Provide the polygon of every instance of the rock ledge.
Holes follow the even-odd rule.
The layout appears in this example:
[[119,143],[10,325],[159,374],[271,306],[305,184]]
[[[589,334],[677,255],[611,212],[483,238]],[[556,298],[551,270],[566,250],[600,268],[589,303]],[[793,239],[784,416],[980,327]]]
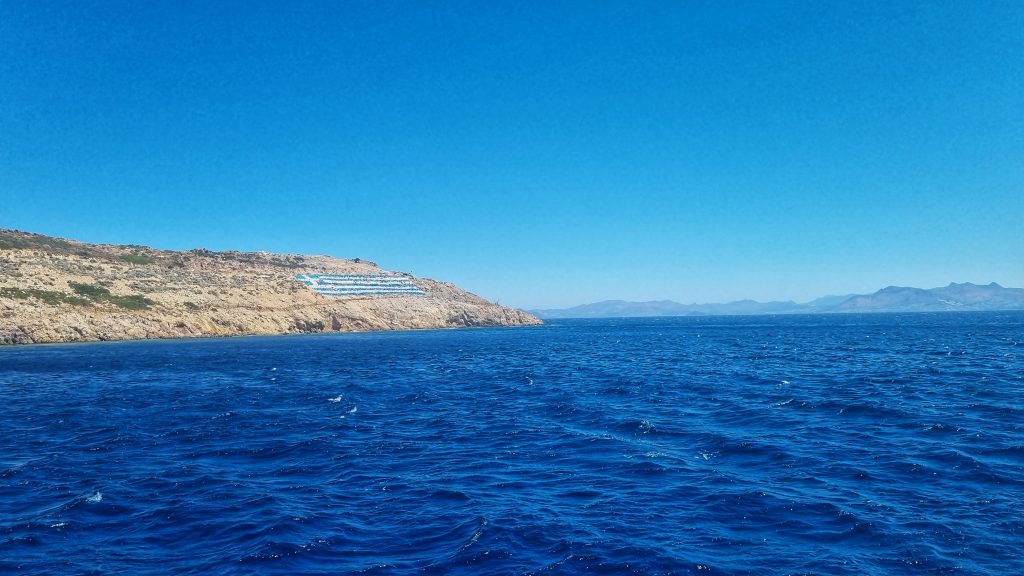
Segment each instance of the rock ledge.
[[377,274],[386,272],[370,261],[319,256],[210,251],[202,249],[186,251],[163,251],[142,246],[96,245],[0,228],[0,345],[161,338],[470,327],[539,325],[543,322],[528,313],[495,304],[448,283],[409,276],[427,295],[396,295],[333,297],[318,295],[294,278],[299,273]]

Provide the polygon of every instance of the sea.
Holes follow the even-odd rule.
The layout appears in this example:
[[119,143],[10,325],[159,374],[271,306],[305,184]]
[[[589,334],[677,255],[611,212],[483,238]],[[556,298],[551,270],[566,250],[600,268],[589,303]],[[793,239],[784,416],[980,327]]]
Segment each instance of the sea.
[[309,335],[10,347],[0,348],[0,574],[332,574],[635,574],[760,575],[1024,574],[1024,313],[1005,312],[557,320],[540,327]]

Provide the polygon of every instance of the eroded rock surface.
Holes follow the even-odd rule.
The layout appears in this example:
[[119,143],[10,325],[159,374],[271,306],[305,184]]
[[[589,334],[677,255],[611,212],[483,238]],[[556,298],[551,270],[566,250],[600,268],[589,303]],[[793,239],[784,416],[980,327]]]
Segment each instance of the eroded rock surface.
[[425,292],[425,296],[404,295],[329,297],[316,294],[294,278],[297,273],[385,273],[373,262],[316,256],[206,251],[163,251],[140,246],[95,245],[8,230],[0,230],[0,344],[12,344],[344,331],[393,330],[480,326],[519,326],[541,324],[537,318],[522,311],[498,305],[448,283],[408,276]]

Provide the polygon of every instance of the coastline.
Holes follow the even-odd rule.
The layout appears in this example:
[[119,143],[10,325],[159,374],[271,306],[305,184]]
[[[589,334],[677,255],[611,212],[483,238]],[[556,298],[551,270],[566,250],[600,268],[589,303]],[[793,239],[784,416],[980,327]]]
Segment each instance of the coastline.
[[435,332],[467,332],[487,330],[510,330],[526,328],[543,328],[552,327],[550,323],[544,322],[539,324],[507,325],[456,326],[435,327],[338,331],[289,332],[279,333],[254,333],[223,335],[195,335],[99,340],[83,340],[8,344],[0,343],[0,351],[45,347],[49,348],[65,346],[78,347],[100,345],[137,344],[159,342],[211,342],[233,340],[291,338],[364,336],[373,335],[394,335]]
[[[269,335],[474,327],[527,326],[544,323],[529,313],[495,304],[452,284],[384,269],[366,260],[287,254],[158,250],[141,246],[98,245],[0,229],[0,345],[163,339],[188,337]],[[377,294],[336,295],[320,293],[301,279],[305,274],[382,278]],[[413,294],[387,293],[386,283],[400,282],[413,288]]]

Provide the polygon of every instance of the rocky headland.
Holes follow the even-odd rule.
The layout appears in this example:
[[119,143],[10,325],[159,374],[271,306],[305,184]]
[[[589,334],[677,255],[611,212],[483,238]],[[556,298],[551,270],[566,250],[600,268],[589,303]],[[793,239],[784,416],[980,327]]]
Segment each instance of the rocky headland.
[[542,324],[535,316],[488,301],[448,283],[405,275],[426,295],[370,295],[335,297],[318,294],[296,279],[296,274],[380,274],[386,272],[370,261],[317,256],[206,250],[168,251],[133,245],[97,245],[0,228],[0,344],[19,344],[243,335],[529,325]]

